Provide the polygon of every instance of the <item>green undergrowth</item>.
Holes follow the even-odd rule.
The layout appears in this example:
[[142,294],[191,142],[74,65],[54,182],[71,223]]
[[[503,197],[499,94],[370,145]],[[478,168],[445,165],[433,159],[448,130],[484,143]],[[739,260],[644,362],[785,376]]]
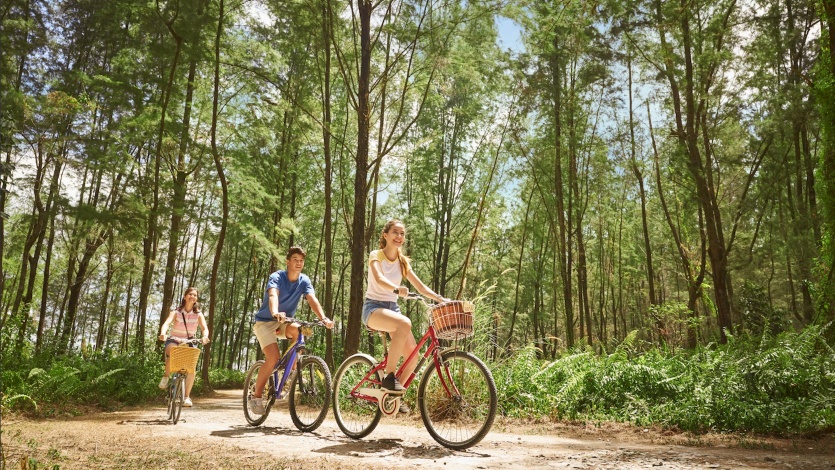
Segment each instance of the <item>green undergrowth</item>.
[[[695,432],[752,432],[778,434],[809,434],[835,431],[835,352],[826,340],[826,327],[808,326],[801,332],[785,332],[775,336],[751,337],[731,337],[726,345],[711,344],[690,350],[643,349],[632,334],[608,355],[584,349],[569,350],[553,361],[540,360],[534,347],[525,348],[500,361],[489,363],[498,389],[500,414],[510,418],[626,422],[642,426],[657,425]],[[4,360],[1,374],[2,410],[15,410],[39,416],[85,413],[85,407],[112,409],[159,400],[163,393],[156,387],[163,369],[158,355],[90,355],[44,356],[18,360]],[[212,369],[209,377],[215,389],[241,387],[244,372]],[[198,379],[193,393],[199,397],[204,384]],[[482,358],[480,347],[473,351]]]
[[643,426],[658,425],[695,432],[753,432],[779,434],[815,433],[835,430],[835,353],[825,339],[824,328],[810,325],[802,333],[789,332],[773,337],[751,338],[731,338],[726,345],[713,344],[692,350],[665,351],[657,348],[642,352],[634,351],[634,336],[628,338],[612,354],[601,355],[582,349],[571,350],[552,362],[537,359],[536,349],[530,347],[492,367],[498,390],[500,407],[504,415],[522,418],[538,418],[549,416],[556,419],[628,422]]
[[[162,399],[164,392],[157,387],[164,370],[164,366],[158,353],[144,355],[126,354],[94,354],[72,354],[59,356],[44,354],[26,358],[4,358],[0,375],[0,395],[3,412],[11,410],[41,417],[84,414],[88,408],[111,410],[126,406],[133,406]],[[243,372],[224,370],[210,370],[210,380],[214,388],[239,388],[243,382]],[[204,391],[204,385],[198,374],[192,393],[199,397]]]

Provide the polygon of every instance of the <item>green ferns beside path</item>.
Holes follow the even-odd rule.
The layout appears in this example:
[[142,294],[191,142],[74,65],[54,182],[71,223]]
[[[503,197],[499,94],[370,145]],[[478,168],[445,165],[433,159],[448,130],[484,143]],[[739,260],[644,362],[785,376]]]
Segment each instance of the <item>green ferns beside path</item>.
[[555,361],[544,363],[536,358],[536,349],[529,347],[493,369],[504,414],[515,417],[534,418],[549,415],[558,419],[619,421],[644,425],[657,424],[696,432],[713,431],[750,431],[768,433],[808,433],[835,429],[835,353],[823,338],[825,328],[810,326],[800,333],[785,333],[773,338],[731,338],[727,346],[713,345],[695,350],[670,352],[654,349],[640,354],[632,353],[626,345],[610,355],[601,356],[584,350],[571,351]]

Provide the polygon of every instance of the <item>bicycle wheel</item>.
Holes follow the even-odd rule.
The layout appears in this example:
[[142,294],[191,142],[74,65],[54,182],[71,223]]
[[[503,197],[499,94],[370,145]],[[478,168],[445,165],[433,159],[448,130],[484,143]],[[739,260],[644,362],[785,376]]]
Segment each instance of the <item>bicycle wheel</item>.
[[466,352],[460,351],[449,351],[443,354],[440,366],[440,373],[433,360],[428,366],[420,382],[417,399],[422,419],[430,435],[441,445],[454,450],[466,449],[480,442],[490,430],[496,413],[497,403],[496,387],[490,371],[480,359]]
[[183,375],[177,374],[175,381],[173,399],[172,421],[175,425],[179,420],[183,405],[184,399],[184,395],[185,379]]
[[262,359],[254,363],[249,369],[246,376],[243,393],[243,407],[245,418],[250,425],[257,426],[263,423],[266,419],[275,400],[275,386],[273,373],[270,375],[262,394],[264,409],[264,414],[258,414],[249,408],[249,401],[253,396],[259,371],[265,362]]
[[[342,431],[351,438],[358,439],[366,436],[373,431],[380,421],[382,414],[377,402],[352,396],[351,392],[370,371],[376,365],[376,361],[370,356],[360,353],[349,357],[342,364],[335,375],[333,404],[335,420]],[[382,378],[379,373],[369,378],[377,382],[366,381],[361,384],[361,388],[379,388]]]
[[324,360],[316,356],[304,356],[297,366],[297,373],[294,381],[290,384],[289,411],[292,421],[300,431],[307,432],[313,431],[321,425],[325,418],[329,409],[332,382],[330,372]]
[[170,377],[168,385],[166,389],[167,415],[169,420],[173,419],[174,415],[174,404],[175,390],[176,380],[173,379],[176,377]]

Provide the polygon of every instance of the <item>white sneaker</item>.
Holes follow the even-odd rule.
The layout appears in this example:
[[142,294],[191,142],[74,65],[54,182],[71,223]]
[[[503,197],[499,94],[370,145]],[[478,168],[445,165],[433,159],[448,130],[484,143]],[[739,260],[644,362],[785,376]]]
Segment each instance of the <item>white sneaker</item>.
[[265,409],[263,405],[263,399],[260,397],[254,397],[249,400],[249,409],[253,414],[262,415],[265,413]]
[[192,407],[193,405],[193,403],[190,397],[185,397],[183,404],[184,407]]
[[159,384],[159,388],[163,390],[164,390],[167,388],[169,380],[169,377],[165,376],[163,376]]

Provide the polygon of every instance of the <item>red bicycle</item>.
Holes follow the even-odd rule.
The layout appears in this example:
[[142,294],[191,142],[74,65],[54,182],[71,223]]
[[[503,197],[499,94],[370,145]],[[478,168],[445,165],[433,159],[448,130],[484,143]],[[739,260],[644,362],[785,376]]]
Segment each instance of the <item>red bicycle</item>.
[[[428,329],[404,364],[412,360],[427,345],[415,370],[420,371],[425,362],[429,361],[420,379],[417,397],[417,405],[426,429],[437,442],[450,449],[464,450],[480,442],[490,430],[496,414],[497,398],[496,386],[490,371],[480,359],[470,353],[457,348],[457,340],[473,335],[473,303],[454,301],[431,305],[422,295],[411,293],[405,298],[420,300],[426,307],[429,319]],[[360,353],[348,357],[335,374],[333,399],[335,420],[346,436],[356,439],[364,438],[375,429],[383,415],[391,416],[397,414],[403,394],[389,393],[381,388],[388,351],[386,334],[379,332],[383,340],[384,359],[379,362],[369,355]],[[453,340],[453,347],[442,348],[439,339]],[[416,376],[413,372],[403,383],[403,387],[408,388]],[[402,372],[402,364],[397,375]]]

